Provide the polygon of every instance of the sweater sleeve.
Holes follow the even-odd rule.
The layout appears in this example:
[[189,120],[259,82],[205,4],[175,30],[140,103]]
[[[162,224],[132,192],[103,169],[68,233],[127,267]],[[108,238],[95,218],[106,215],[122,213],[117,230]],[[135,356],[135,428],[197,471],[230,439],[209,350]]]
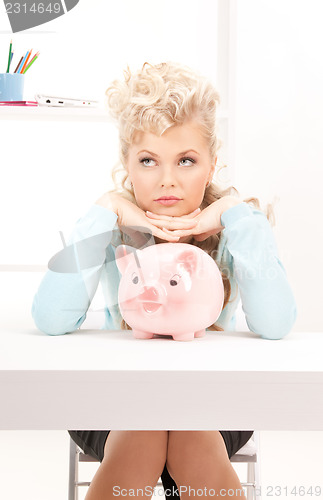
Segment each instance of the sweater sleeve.
[[223,234],[226,240],[227,251],[232,255],[234,277],[238,284],[243,310],[245,314],[247,324],[250,330],[265,339],[277,340],[282,338],[289,333],[295,321],[297,314],[297,309],[294,297],[286,276],[286,272],[280,260],[271,227],[264,213],[259,210],[251,208],[247,203],[243,202],[226,210],[221,217],[221,223],[224,227]]
[[74,331],[80,327],[86,318],[86,314],[98,286],[101,272],[105,259],[106,249],[112,238],[112,231],[118,217],[114,212],[94,203],[84,217],[78,220],[63,250],[57,254],[49,261],[48,270],[44,276],[34,297],[31,310],[32,316],[37,327],[43,332],[50,335],[59,335]]

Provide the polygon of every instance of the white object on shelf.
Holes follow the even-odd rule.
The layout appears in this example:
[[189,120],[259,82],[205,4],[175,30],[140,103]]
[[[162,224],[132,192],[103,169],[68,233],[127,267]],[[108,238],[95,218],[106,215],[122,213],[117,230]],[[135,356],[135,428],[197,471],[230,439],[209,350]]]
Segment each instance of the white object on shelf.
[[41,94],[35,94],[35,98],[39,105],[49,107],[63,107],[94,108],[98,108],[99,102],[94,100],[88,99],[80,99],[63,97]]

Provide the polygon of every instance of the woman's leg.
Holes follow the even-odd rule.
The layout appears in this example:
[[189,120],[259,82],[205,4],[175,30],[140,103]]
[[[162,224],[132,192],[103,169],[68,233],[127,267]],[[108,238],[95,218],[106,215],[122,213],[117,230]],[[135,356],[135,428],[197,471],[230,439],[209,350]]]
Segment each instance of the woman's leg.
[[231,464],[224,441],[219,431],[169,431],[167,456],[166,463],[167,468],[177,485],[181,500],[188,500],[195,496],[204,497],[209,496],[218,497],[222,499],[246,499],[239,479],[234,469]]
[[88,490],[85,500],[116,500],[117,495],[123,499],[138,497],[148,500],[152,496],[154,488],[164,468],[167,452],[168,431],[110,431],[105,444],[104,453],[104,457],[97,472],[94,477]]

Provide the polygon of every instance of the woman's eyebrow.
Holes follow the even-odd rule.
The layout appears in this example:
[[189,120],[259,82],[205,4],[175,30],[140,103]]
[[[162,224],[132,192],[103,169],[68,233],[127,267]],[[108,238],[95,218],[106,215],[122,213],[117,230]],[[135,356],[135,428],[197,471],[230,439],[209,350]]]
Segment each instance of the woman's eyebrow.
[[[178,154],[178,156],[181,156],[186,154],[190,152],[193,152],[197,154],[198,155],[200,154],[196,151],[192,149],[185,151]],[[161,158],[155,153],[151,152],[147,150],[142,150],[138,152],[137,155],[143,152],[145,152],[157,157],[157,158]]]

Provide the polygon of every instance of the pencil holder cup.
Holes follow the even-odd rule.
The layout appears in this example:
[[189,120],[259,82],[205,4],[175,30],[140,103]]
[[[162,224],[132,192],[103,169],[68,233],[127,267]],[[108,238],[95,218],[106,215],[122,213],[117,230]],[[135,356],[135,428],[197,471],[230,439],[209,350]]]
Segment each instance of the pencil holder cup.
[[0,73],[0,101],[23,101],[24,82],[25,76],[26,75],[18,73]]

